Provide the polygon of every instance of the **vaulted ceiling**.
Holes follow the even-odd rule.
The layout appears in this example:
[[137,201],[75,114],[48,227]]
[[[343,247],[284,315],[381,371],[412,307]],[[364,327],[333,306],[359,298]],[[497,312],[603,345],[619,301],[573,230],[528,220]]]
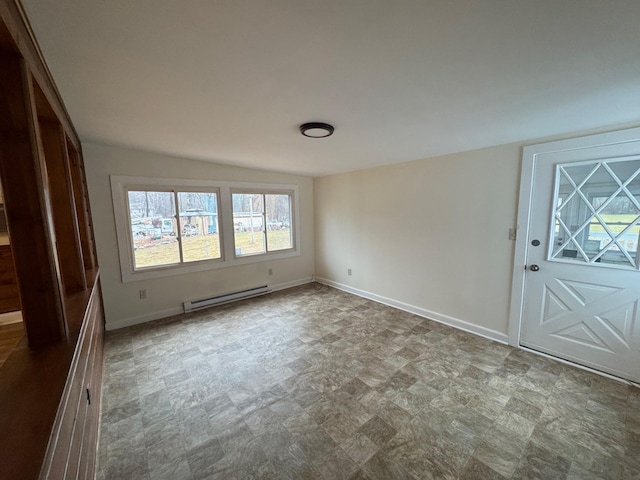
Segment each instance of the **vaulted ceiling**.
[[[45,57],[82,139],[243,166],[311,175],[328,174],[640,120],[640,10],[637,0],[393,0],[134,0],[22,0]],[[333,137],[309,140],[298,133],[298,125],[308,121],[326,121],[336,126]]]

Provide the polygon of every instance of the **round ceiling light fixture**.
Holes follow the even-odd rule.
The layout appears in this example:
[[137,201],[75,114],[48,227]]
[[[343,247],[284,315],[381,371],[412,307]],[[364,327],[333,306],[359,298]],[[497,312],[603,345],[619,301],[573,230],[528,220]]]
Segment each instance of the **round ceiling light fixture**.
[[312,138],[323,138],[328,137],[332,135],[334,131],[334,127],[330,124],[317,122],[310,122],[308,123],[302,124],[299,128],[301,134],[307,137]]

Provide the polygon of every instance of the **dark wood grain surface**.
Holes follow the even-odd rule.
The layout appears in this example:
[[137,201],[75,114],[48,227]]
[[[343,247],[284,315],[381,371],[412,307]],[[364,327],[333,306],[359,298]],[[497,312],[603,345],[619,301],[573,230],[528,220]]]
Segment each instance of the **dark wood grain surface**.
[[15,311],[20,309],[20,303],[15,268],[11,249],[10,245],[0,245],[0,313]]
[[[70,317],[73,321],[70,327],[70,337],[67,341],[38,348],[30,348],[24,338],[15,348],[0,369],[0,464],[2,468],[2,478],[31,480],[38,478],[45,456],[63,394],[69,391],[69,400],[62,408],[62,412],[75,412],[85,397],[84,384],[87,365],[92,364],[93,389],[91,418],[87,420],[86,427],[98,420],[100,396],[99,387],[101,377],[103,316],[98,282],[94,283],[95,275],[92,271],[91,280],[93,288],[82,294],[76,294],[66,299]],[[58,431],[57,448],[69,451],[74,431],[74,415],[71,415],[69,428]],[[82,352],[82,346],[91,344],[92,338],[84,338],[80,333],[81,327],[86,324],[87,333],[100,339],[93,350],[86,348]],[[87,446],[84,455],[95,455],[95,441],[92,454]],[[82,366],[79,370],[71,368],[73,361]],[[73,356],[77,350],[77,361]],[[49,476],[53,479],[63,477]]]
[[[100,405],[104,319],[87,191],[84,176],[81,145],[19,0],[0,0],[0,170],[18,290],[26,335],[16,339],[0,369],[0,478],[16,480],[53,479],[91,479],[94,473]],[[76,199],[81,199],[81,205],[75,206]]]

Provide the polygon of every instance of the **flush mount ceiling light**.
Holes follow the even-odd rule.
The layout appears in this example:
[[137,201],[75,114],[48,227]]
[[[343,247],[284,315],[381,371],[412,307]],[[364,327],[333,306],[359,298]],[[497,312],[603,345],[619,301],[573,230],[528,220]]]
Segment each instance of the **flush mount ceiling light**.
[[323,138],[328,137],[332,135],[334,131],[334,127],[329,124],[317,122],[312,122],[303,124],[299,128],[301,134],[307,137],[312,138]]

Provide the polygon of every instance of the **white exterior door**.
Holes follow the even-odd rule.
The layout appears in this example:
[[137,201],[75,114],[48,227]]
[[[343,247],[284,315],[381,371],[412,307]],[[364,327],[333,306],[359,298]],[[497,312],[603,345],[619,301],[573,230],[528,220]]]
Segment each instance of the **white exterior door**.
[[528,222],[518,248],[525,260],[518,266],[522,279],[519,341],[520,345],[640,383],[640,256],[638,251],[640,232],[640,133],[634,128],[631,141],[612,141],[611,135],[602,135],[526,148],[523,166],[524,201],[528,203]]

